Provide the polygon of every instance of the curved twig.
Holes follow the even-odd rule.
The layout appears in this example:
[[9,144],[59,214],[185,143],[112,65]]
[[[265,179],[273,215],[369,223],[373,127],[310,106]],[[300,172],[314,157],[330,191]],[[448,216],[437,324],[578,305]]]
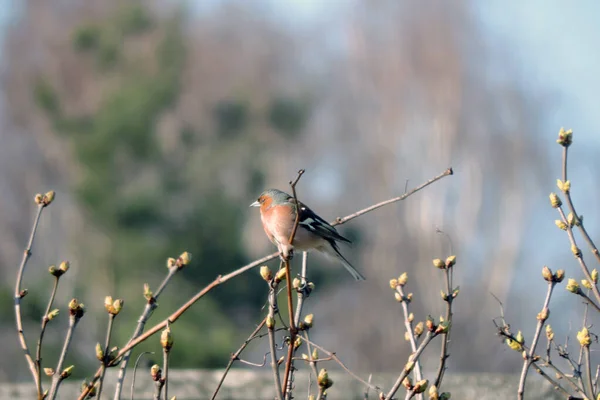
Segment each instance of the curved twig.
[[20,305],[22,299],[27,293],[27,291],[21,289],[21,285],[26,265],[31,255],[35,236],[41,215],[44,208],[44,204],[39,204],[32,228],[27,246],[23,254],[23,256],[17,275],[14,296],[14,301],[15,315],[18,334],[20,344],[23,351],[29,368],[37,388],[39,399],[43,398],[41,383],[35,362],[32,357],[27,344],[23,327]]

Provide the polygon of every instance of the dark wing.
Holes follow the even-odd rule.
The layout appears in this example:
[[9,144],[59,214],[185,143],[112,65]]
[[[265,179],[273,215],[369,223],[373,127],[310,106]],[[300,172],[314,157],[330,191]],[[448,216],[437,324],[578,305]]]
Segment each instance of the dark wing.
[[[341,241],[350,243],[350,241],[338,233],[335,228],[316,214],[309,208],[299,201],[300,214],[299,212],[299,224],[308,230],[326,239],[334,241]],[[291,202],[293,202],[292,198]]]

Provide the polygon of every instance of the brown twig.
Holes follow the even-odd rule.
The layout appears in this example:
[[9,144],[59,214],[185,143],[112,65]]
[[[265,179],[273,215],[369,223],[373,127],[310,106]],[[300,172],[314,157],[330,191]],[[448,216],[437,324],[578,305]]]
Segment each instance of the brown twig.
[[[551,377],[539,367],[537,363],[534,362],[532,365],[537,373],[548,381],[555,389],[560,391],[568,397],[566,398],[572,398],[571,394],[565,389],[555,380]],[[589,400],[582,391],[581,394],[583,395],[583,399],[588,400]]]
[[[575,217],[580,221],[579,228],[584,238],[598,262],[600,263],[600,253],[584,226],[583,222],[580,217],[575,210],[569,190],[565,194],[566,201],[568,206],[574,217]],[[567,168],[568,146],[564,146],[563,149],[563,153],[562,176],[563,182],[567,182]]]
[[242,352],[247,346],[256,336],[264,326],[266,321],[265,317],[256,328],[250,335],[238,350],[234,353],[232,355],[220,380],[211,398],[211,400],[215,399],[222,385],[234,362],[239,359]]
[[168,380],[169,362],[169,358],[170,352],[168,348],[163,348],[163,376],[162,378],[164,383],[163,384],[163,399],[165,400],[169,400],[168,395]]
[[[316,380],[318,377],[317,361],[313,358],[313,352],[311,348],[312,343],[309,338],[309,334],[307,330],[303,332],[304,336],[304,339],[306,343],[307,346],[308,358],[309,365]],[[309,372],[309,379],[311,375]],[[309,391],[310,393],[310,389],[309,387]]]
[[[305,298],[307,297],[307,284],[306,280],[307,272],[307,260],[308,254],[307,252],[303,252],[302,266],[301,271],[300,284],[296,290],[297,292],[297,302],[296,309],[294,317],[294,326],[297,327],[299,326]],[[294,361],[293,357],[290,368],[290,375],[286,389],[286,396],[291,399],[294,373],[295,370],[293,361]],[[295,354],[296,350],[295,348],[293,349],[292,356]],[[290,282],[288,282],[288,286],[291,286]]]
[[101,399],[104,378],[105,376],[107,362],[108,358],[110,343],[115,315],[111,313],[108,313],[108,318],[109,316],[107,327],[107,331],[106,335],[103,355],[103,359],[101,361],[101,365],[102,371],[100,377],[98,381],[97,398]]
[[[402,301],[401,304],[403,310],[405,327],[406,331],[408,335],[411,346],[411,351],[414,353],[417,349],[417,340],[414,333],[412,322],[409,318],[409,314],[408,301]],[[417,360],[414,367],[415,379],[418,381],[422,380],[422,376],[420,362]],[[405,299],[405,294],[402,285],[396,285],[396,291]]]
[[452,326],[452,305],[454,298],[453,294],[452,273],[454,267],[444,269],[446,286],[446,296],[445,300],[446,304],[446,315],[445,317],[449,324],[449,329],[447,333],[443,333],[440,353],[440,362],[436,377],[434,384],[438,389],[440,389],[446,368],[446,362],[449,356],[448,351],[450,336],[450,330]]
[[[125,354],[136,346],[166,327],[168,322],[173,323],[188,309],[201,298],[213,289],[223,283],[247,271],[279,256],[278,251],[256,260],[223,276],[219,276],[189,300],[170,316],[133,340],[130,340],[127,345],[122,348],[116,358],[119,359]],[[333,226],[340,225],[381,207],[403,200],[439,180],[445,177],[454,174],[452,168],[449,168],[441,174],[431,179],[401,196],[384,201],[368,207],[344,217],[339,217],[330,224]],[[84,400],[99,377],[101,371],[98,369],[88,385],[83,390],[77,400]]]
[[[153,295],[152,299],[147,302],[137,324],[134,332],[131,337],[130,341],[137,338],[143,331],[146,323],[153,313],[153,312],[157,307],[157,300],[172,278],[181,268],[175,266],[170,267],[167,275],[162,282],[159,287]],[[123,356],[119,369],[118,377],[113,400],[120,400],[126,373],[126,369],[131,355],[131,351],[127,351]]]
[[[290,339],[283,380],[284,398],[287,397],[288,387],[288,382],[290,379],[294,349],[294,345],[296,337],[297,331],[296,325],[294,319],[291,278],[290,265],[290,260],[288,256],[284,259],[287,284],[287,295],[288,305],[289,321]],[[298,198],[297,200],[296,186],[299,180],[305,171],[300,169],[295,180],[289,182],[292,192],[296,214],[294,224],[289,238],[289,242],[293,247],[293,243],[298,226],[300,217],[300,212]]]
[[69,326],[63,346],[55,372],[53,376],[52,383],[47,399],[50,400],[54,400],[56,396],[61,383],[66,377],[63,373],[63,367],[66,356],[71,343],[74,331],[79,321],[79,318],[71,314],[69,321]]
[[23,327],[20,305],[22,298],[27,294],[26,290],[21,290],[21,285],[26,265],[31,255],[31,251],[33,247],[34,240],[42,211],[45,207],[43,203],[39,203],[27,246],[23,254],[23,256],[17,275],[14,296],[14,301],[15,315],[19,341],[38,391],[38,399],[42,399],[43,395],[41,387],[41,380],[35,363],[32,357],[27,344]]
[[[437,334],[428,330],[426,335],[420,345],[417,349],[409,358],[409,362],[416,362],[419,358],[423,351],[431,341]],[[407,368],[405,367],[392,387],[385,397],[385,399],[392,399],[393,397],[400,387],[403,381],[408,375],[411,372],[412,368]]]
[[42,368],[41,365],[42,359],[41,354],[42,344],[45,332],[47,325],[50,320],[48,316],[51,310],[56,294],[60,277],[55,275],[54,280],[53,288],[43,317],[42,318],[40,334],[37,344],[36,353],[36,358],[37,380],[36,382],[38,394],[43,393],[43,390],[41,380],[41,372]]
[[278,282],[272,279],[269,283],[271,287],[269,291],[269,310],[266,322],[268,333],[270,353],[271,355],[271,364],[276,391],[276,398],[279,400],[283,400],[284,394],[282,388],[279,370],[279,365],[277,357],[275,341],[275,333],[274,329],[275,325],[275,315],[278,311],[277,306],[277,298],[276,294]]
[[372,205],[359,211],[344,217],[339,217],[330,225],[334,226],[346,223],[347,222],[364,214],[387,205],[403,200],[430,185],[443,178],[447,176],[453,175],[453,170],[451,167],[442,173],[422,184],[416,187],[400,196]]
[[[567,219],[561,206],[557,207],[557,209],[563,222],[566,226],[568,235],[574,255],[578,262],[586,278],[591,285],[592,292],[594,293],[594,297],[597,303],[600,303],[600,293],[598,289],[596,284],[592,278],[589,270],[585,262],[581,251],[578,247],[574,236],[572,228],[569,223]],[[590,300],[591,304],[600,312],[600,307],[594,302]]]
[[553,276],[552,278],[548,283],[548,289],[542,310],[538,316],[538,320],[535,333],[528,353],[524,360],[518,389],[518,399],[523,399],[527,374],[529,368],[534,361],[534,356],[538,341],[549,312],[549,302],[556,282]]
[[328,351],[326,349],[310,340],[309,341],[308,335],[305,335],[305,339],[307,343],[312,345],[326,354],[330,357],[332,361],[334,361],[347,373],[353,378],[364,385],[374,390],[379,391],[381,390],[381,388],[368,382],[364,380],[358,376],[347,367],[337,356],[335,352]]
[[[547,358],[544,366],[553,369],[558,379],[563,380],[569,383],[577,393],[580,393],[584,399],[589,400],[582,389],[574,382],[570,379],[559,369],[551,362],[549,355],[549,351],[547,348]],[[513,341],[517,341],[515,337],[510,332],[510,328],[505,319],[504,314],[504,310],[502,302],[492,293],[491,294],[499,304],[502,322],[502,326],[500,326],[494,321],[498,330],[499,335],[505,338]],[[568,396],[571,394],[565,389],[555,380],[551,378],[548,374],[543,371],[537,361],[533,361],[532,364],[538,374],[543,377],[555,387],[556,389],[561,391]],[[540,357],[533,352],[531,358],[533,360],[538,360]],[[523,351],[528,351],[527,346],[523,345]]]

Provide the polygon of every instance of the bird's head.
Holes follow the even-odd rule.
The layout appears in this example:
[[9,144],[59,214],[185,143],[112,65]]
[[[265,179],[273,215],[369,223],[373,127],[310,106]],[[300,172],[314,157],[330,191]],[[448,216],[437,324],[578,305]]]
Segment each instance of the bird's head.
[[262,211],[268,208],[273,205],[278,205],[288,203],[291,196],[284,192],[277,189],[267,189],[261,193],[257,200],[250,205],[250,207],[260,207]]

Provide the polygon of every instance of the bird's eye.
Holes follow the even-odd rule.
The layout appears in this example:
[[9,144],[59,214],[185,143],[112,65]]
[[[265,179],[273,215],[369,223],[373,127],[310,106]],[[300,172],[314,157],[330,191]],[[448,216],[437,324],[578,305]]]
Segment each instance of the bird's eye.
[[260,197],[256,200],[260,203],[262,203],[263,200],[262,197]]

